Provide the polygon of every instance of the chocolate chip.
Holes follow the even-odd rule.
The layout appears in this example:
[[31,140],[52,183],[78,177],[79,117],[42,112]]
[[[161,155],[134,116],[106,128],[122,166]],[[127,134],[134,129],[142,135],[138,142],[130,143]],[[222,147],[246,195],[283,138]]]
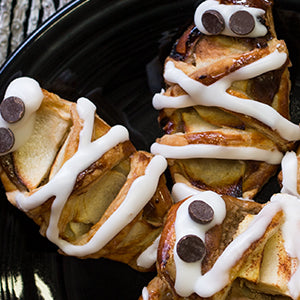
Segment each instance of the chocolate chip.
[[12,149],[13,146],[15,141],[14,135],[12,131],[8,128],[2,127],[0,129],[0,153],[4,153],[7,152]]
[[198,261],[202,259],[205,255],[206,251],[205,246],[202,240],[198,237],[194,235],[186,235],[179,240],[176,248],[178,256],[184,261],[189,263]]
[[232,31],[233,32],[238,35],[246,35],[252,32],[255,26],[255,22],[254,18],[249,12],[242,10],[234,13],[230,18],[229,22],[229,26]]
[[202,14],[202,23],[205,29],[211,34],[217,35],[223,31],[225,27],[225,22],[222,16],[218,11],[214,10],[208,10]]
[[0,112],[4,120],[9,123],[14,123],[18,121],[24,116],[25,110],[25,105],[21,98],[15,97],[9,97],[5,99],[4,99],[0,105]]
[[214,212],[211,206],[206,203],[206,202],[199,200],[195,200],[189,205],[188,210],[189,214],[193,221],[194,221],[200,224],[206,224],[212,221],[214,216]]

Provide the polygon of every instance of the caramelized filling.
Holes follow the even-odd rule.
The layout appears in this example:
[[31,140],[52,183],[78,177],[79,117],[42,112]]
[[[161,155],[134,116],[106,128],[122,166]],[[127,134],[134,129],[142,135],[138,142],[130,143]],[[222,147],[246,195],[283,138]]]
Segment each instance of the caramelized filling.
[[239,161],[228,160],[214,159],[200,159],[196,159],[176,160],[175,164],[183,175],[185,177],[195,186],[201,189],[206,189],[204,190],[212,189],[218,193],[225,194],[237,197],[242,197],[242,178],[245,172],[245,164]]
[[[71,220],[67,223],[62,237],[70,242],[75,242],[77,238],[88,232],[91,228],[94,225],[99,221],[109,206],[114,200],[120,191],[127,179],[130,169],[130,161],[128,159],[123,161],[114,168],[106,173],[105,175],[95,182],[90,185],[87,190],[75,192],[70,198],[65,206],[72,205],[73,215]],[[62,222],[64,222],[64,217],[68,219],[68,215],[64,216],[64,212],[62,215]],[[66,211],[68,211],[66,206]]]

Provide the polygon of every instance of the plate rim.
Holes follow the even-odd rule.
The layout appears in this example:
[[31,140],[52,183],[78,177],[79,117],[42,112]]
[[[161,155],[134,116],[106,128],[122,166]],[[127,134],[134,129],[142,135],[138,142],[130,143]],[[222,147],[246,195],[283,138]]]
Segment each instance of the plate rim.
[[[71,0],[69,3],[59,9],[45,21],[43,22],[18,45],[16,49],[9,54],[3,63],[0,67],[0,76],[9,66],[18,55],[33,43],[47,33],[57,22],[71,14],[82,6],[88,4],[94,0]],[[275,6],[280,9],[291,10],[300,10],[300,0],[269,0],[273,2],[273,7]],[[111,0],[111,4],[109,4],[114,6],[115,0]],[[199,3],[206,0],[198,0]],[[100,1],[102,0],[95,0]]]
[[9,66],[17,56],[24,51],[33,43],[47,33],[47,31],[51,29],[56,23],[70,14],[77,9],[90,1],[91,0],[72,0],[67,4],[59,9],[53,14],[45,21],[41,23],[39,27],[38,27],[32,32],[18,45],[16,49],[9,54],[2,65],[0,65],[0,76]]

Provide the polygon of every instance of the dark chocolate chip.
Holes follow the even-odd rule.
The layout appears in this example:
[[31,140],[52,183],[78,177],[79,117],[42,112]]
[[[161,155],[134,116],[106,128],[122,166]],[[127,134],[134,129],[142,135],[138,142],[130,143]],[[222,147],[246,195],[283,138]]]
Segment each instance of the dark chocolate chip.
[[186,235],[179,240],[176,248],[178,256],[184,261],[190,263],[195,262],[200,260],[205,256],[206,250],[205,246],[203,242],[200,238],[195,235]]
[[244,10],[242,10],[235,12],[230,18],[229,22],[229,26],[232,31],[233,32],[238,35],[246,35],[252,32],[255,26],[255,21],[253,16],[248,12]]
[[206,202],[199,200],[195,200],[189,205],[188,210],[189,214],[193,221],[194,221],[200,224],[206,224],[212,221],[214,216],[214,211],[211,206],[206,203]]
[[0,129],[0,153],[4,153],[7,152],[12,149],[13,146],[15,141],[14,135],[12,131],[8,128],[2,127]]
[[21,98],[15,97],[9,97],[5,99],[4,99],[0,105],[0,112],[4,120],[9,123],[14,123],[18,121],[24,116],[25,110],[25,105]]
[[219,34],[224,30],[225,26],[225,22],[222,16],[218,11],[214,10],[208,10],[202,14],[202,23],[204,27],[210,34],[214,34],[215,35]]

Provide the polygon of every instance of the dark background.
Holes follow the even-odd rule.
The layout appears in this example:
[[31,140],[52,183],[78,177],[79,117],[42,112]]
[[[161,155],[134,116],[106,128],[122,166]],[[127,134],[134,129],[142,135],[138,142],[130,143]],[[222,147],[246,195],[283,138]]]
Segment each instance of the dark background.
[[[97,111],[101,117],[111,125],[124,124],[129,130],[132,141],[138,149],[146,150],[161,133],[156,121],[157,113],[152,107],[152,95],[161,89],[161,64],[170,50],[171,45],[193,18],[193,13],[200,1],[182,0],[89,0],[72,2],[43,24],[11,55],[0,71],[0,95],[1,99],[8,83],[15,77],[24,76],[31,76],[40,82],[41,86],[67,99],[75,101],[81,96],[89,97],[97,106]],[[41,236],[36,225],[20,211],[9,205],[1,185],[0,212],[0,299],[31,299],[68,299],[72,300],[91,299],[136,299],[140,296],[142,289],[155,274],[137,272],[125,265],[103,259],[93,260],[82,260],[57,254],[57,247]],[[298,0],[283,0],[275,2],[274,16],[278,35],[286,40],[293,64],[291,71],[292,86],[291,101],[292,120],[298,124],[300,120],[299,98],[300,94],[299,67],[300,16],[299,14],[300,4]],[[263,201],[279,189],[275,177],[258,196],[258,201]]]

